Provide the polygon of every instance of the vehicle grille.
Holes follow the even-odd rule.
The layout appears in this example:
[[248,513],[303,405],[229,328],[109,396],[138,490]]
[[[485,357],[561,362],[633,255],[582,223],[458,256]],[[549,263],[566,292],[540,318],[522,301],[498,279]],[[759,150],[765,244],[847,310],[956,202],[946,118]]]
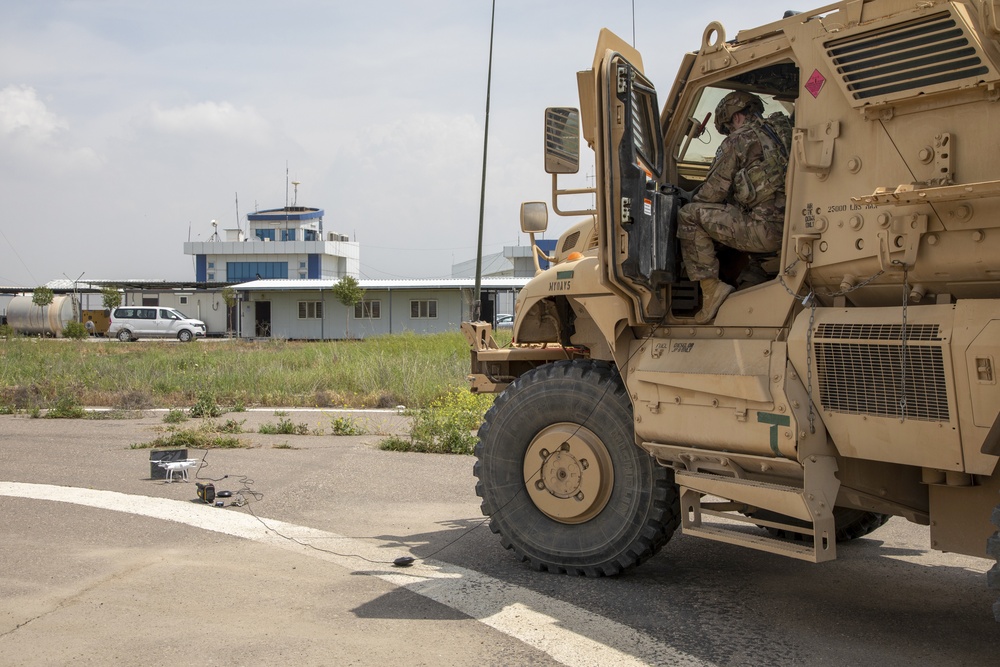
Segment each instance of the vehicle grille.
[[561,248],[561,253],[566,253],[574,248],[578,242],[581,235],[579,231],[575,231],[566,237]]
[[945,12],[889,28],[826,43],[827,53],[855,100],[869,100],[876,97],[901,97],[900,93],[921,93],[934,86],[981,76],[989,73],[974,45],[966,35],[963,28],[950,13]]
[[905,370],[902,364],[902,325],[854,324],[825,324],[818,327],[813,339],[820,402],[824,410],[836,412],[884,417],[947,422],[950,418],[943,347],[937,325],[911,325],[906,328]]

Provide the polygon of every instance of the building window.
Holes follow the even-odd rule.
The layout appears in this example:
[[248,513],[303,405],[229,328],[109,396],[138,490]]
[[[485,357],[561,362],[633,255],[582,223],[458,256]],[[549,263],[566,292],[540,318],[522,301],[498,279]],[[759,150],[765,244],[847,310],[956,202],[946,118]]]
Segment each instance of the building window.
[[258,229],[254,231],[256,235],[260,240],[266,240],[275,241],[275,229]]
[[258,279],[288,279],[288,262],[227,262],[227,282],[240,282]]
[[298,319],[321,319],[323,316],[322,305],[322,301],[300,301],[298,304]]
[[302,272],[301,271],[298,275],[299,279],[306,279],[307,277],[306,273]]
[[410,300],[411,315],[411,319],[433,319],[437,317],[437,300]]
[[281,241],[296,241],[296,229],[282,229],[281,232]]
[[179,304],[182,305],[187,305],[188,301],[188,297],[186,296],[180,296],[179,299]]
[[364,300],[355,304],[354,315],[355,319],[380,319],[380,314],[381,304],[380,300]]
[[212,269],[216,268],[215,267],[215,263],[213,262],[208,262],[207,264],[207,268]]
[[307,267],[306,262],[304,261],[300,261],[299,264],[298,268],[301,269],[306,269]]
[[210,281],[215,281],[215,274],[213,273],[208,273],[207,276],[207,280]]
[[314,230],[305,229],[304,232],[304,241],[317,241],[317,232]]

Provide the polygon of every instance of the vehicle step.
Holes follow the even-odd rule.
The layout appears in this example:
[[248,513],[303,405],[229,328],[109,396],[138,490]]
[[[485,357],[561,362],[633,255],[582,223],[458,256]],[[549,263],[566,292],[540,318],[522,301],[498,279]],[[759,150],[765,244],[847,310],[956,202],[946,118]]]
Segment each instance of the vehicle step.
[[[836,558],[836,530],[832,504],[839,484],[830,484],[823,476],[831,476],[836,467],[826,462],[820,470],[815,469],[811,477],[807,468],[805,480],[813,479],[814,486],[807,489],[772,483],[683,470],[675,471],[675,480],[681,492],[682,529],[685,534],[742,546],[812,562],[825,562]],[[703,520],[707,516],[744,524],[750,523],[812,537],[811,543],[792,543],[777,537],[752,534],[720,524],[706,525]],[[702,506],[702,496],[714,497],[751,508],[768,510],[780,516],[775,520],[756,520],[736,511],[717,511],[717,503],[709,502]],[[781,522],[781,516],[799,519],[807,525],[802,526]]]
[[771,483],[686,471],[676,471],[674,480],[680,487],[762,508],[810,522],[813,517],[803,499],[803,489]]
[[684,534],[755,549],[811,562],[821,562],[817,559],[814,546],[790,542],[761,535],[752,535],[716,526],[708,526],[703,524],[697,527],[685,526],[682,530]]

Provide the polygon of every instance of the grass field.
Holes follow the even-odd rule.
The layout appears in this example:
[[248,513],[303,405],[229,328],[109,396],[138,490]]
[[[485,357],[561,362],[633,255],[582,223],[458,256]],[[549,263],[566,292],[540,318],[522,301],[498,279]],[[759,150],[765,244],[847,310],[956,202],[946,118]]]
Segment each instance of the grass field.
[[172,341],[142,341],[126,344],[115,341],[81,341],[10,337],[0,341],[0,407],[12,409],[48,408],[69,397],[80,405],[132,409],[191,406],[206,395],[222,405],[278,407],[424,407],[455,389],[465,389],[470,355],[464,338],[458,332],[433,335],[395,335],[356,341],[313,342],[214,340],[183,344]]

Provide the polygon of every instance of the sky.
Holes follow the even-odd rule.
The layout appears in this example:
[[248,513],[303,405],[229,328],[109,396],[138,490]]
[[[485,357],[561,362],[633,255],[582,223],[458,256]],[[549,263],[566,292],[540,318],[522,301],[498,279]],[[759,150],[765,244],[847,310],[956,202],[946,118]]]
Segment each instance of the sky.
[[[292,203],[325,209],[324,228],[359,242],[362,279],[448,278],[453,264],[475,259],[479,223],[492,0],[357,1],[333,0],[44,0],[0,3],[0,286],[32,287],[57,279],[195,280],[193,257],[183,254],[183,242],[209,239],[215,219],[220,229],[246,227],[246,214]],[[551,177],[543,172],[542,119],[546,106],[578,106],[575,72],[590,68],[600,28],[607,27],[634,44],[643,55],[646,72],[663,95],[669,90],[683,52],[696,50],[710,21],[721,20],[728,34],[780,18],[789,3],[719,0],[688,5],[662,0],[496,0],[484,217],[484,255],[529,241],[518,229],[521,201],[550,201]],[[592,184],[592,157],[578,175],[560,182],[571,188]],[[547,238],[555,238],[573,221],[551,215]]]

